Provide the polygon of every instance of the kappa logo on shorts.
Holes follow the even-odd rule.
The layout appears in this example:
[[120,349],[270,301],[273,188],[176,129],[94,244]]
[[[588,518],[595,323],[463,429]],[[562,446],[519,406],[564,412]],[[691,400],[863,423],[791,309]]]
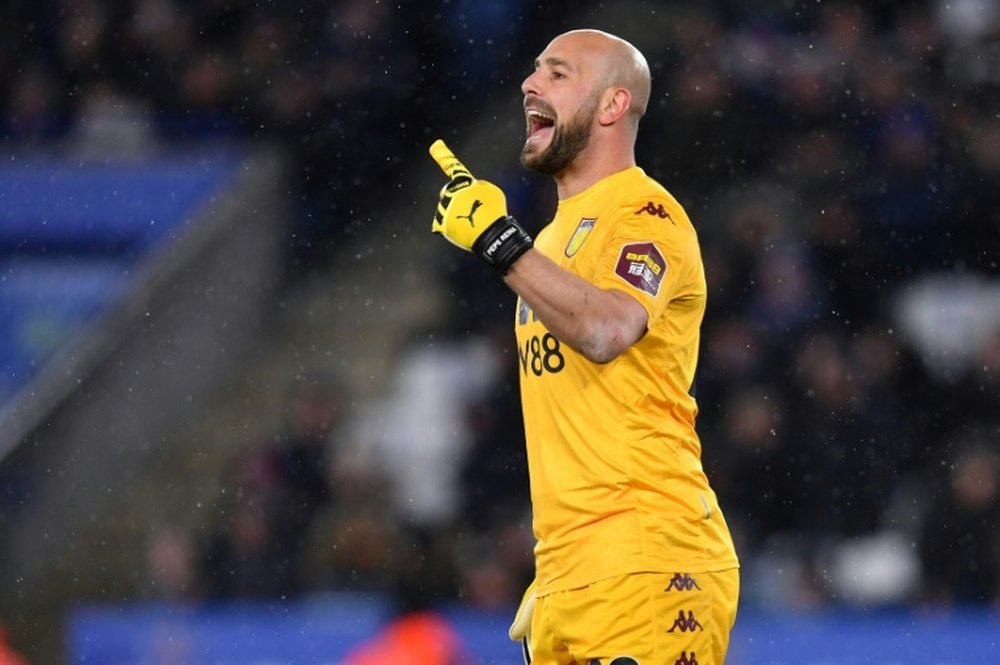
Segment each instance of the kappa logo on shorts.
[[698,662],[696,658],[696,653],[692,651],[689,657],[686,651],[682,651],[680,657],[675,661],[674,665],[698,665]]
[[668,592],[672,590],[683,591],[690,591],[696,589],[701,590],[695,579],[689,574],[675,573],[667,587],[664,591]]
[[663,277],[667,271],[667,263],[660,251],[653,242],[639,242],[625,245],[621,250],[615,270],[616,274],[629,284],[655,297],[658,292]]
[[688,611],[686,617],[683,610],[679,610],[678,616],[675,620],[673,626],[666,631],[671,634],[677,630],[683,633],[698,630],[704,630],[703,626],[695,617],[693,611]]

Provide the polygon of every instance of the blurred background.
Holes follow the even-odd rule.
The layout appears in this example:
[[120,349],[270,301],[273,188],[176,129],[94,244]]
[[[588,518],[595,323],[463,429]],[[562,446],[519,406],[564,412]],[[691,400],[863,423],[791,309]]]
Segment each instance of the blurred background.
[[682,201],[699,232],[710,291],[697,385],[705,465],[736,538],[743,567],[743,600],[731,658],[734,663],[876,662],[995,662],[1000,624],[1000,4],[994,0],[659,2],[631,0],[561,3],[508,0],[241,2],[234,0],[9,0],[0,23],[0,407],[0,663],[410,663],[390,654],[393,619],[437,617],[414,629],[446,652],[412,657],[419,663],[519,663],[519,649],[505,639],[509,617],[532,574],[530,519],[512,329],[514,297],[487,268],[428,232],[442,177],[425,150],[443,137],[474,172],[503,186],[511,213],[535,232],[551,218],[556,200],[551,181],[524,172],[517,160],[524,134],[519,85],[552,36],[577,26],[606,29],[634,42],[650,60],[654,94],[636,146],[639,163]]

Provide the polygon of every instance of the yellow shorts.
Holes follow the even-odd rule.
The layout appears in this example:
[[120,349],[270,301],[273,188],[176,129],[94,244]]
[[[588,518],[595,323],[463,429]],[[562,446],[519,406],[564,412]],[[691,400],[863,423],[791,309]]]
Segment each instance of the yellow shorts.
[[602,580],[583,588],[549,594],[537,600],[531,622],[531,665],[722,665],[728,648],[730,632],[735,622],[739,592],[739,570],[732,569],[720,572],[685,574],[641,573]]

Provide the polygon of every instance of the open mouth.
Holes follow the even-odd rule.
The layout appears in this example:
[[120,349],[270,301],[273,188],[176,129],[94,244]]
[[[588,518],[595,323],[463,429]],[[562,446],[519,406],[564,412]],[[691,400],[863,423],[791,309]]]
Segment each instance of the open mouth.
[[551,133],[555,122],[555,118],[536,109],[528,109],[526,112],[527,130],[528,140],[532,140],[541,138]]

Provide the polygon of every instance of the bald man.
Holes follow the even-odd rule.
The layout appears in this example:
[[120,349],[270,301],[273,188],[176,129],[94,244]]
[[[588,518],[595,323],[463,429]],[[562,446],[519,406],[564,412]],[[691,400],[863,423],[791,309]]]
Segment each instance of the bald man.
[[696,231],[676,199],[635,164],[634,150],[640,121],[650,98],[650,72],[644,56],[627,41],[597,30],[576,30],[556,37],[536,59],[533,72],[522,83],[527,134],[521,155],[522,165],[554,178],[559,200],[555,216],[534,240],[507,214],[504,197],[494,185],[476,179],[455,159],[438,161],[453,178],[443,191],[433,230],[487,260],[519,297],[515,323],[535,536],[536,578],[516,614],[510,636],[523,642],[526,661],[540,665],[722,665],[727,650],[739,593],[738,562],[727,526],[702,467],[693,386],[707,289]]

